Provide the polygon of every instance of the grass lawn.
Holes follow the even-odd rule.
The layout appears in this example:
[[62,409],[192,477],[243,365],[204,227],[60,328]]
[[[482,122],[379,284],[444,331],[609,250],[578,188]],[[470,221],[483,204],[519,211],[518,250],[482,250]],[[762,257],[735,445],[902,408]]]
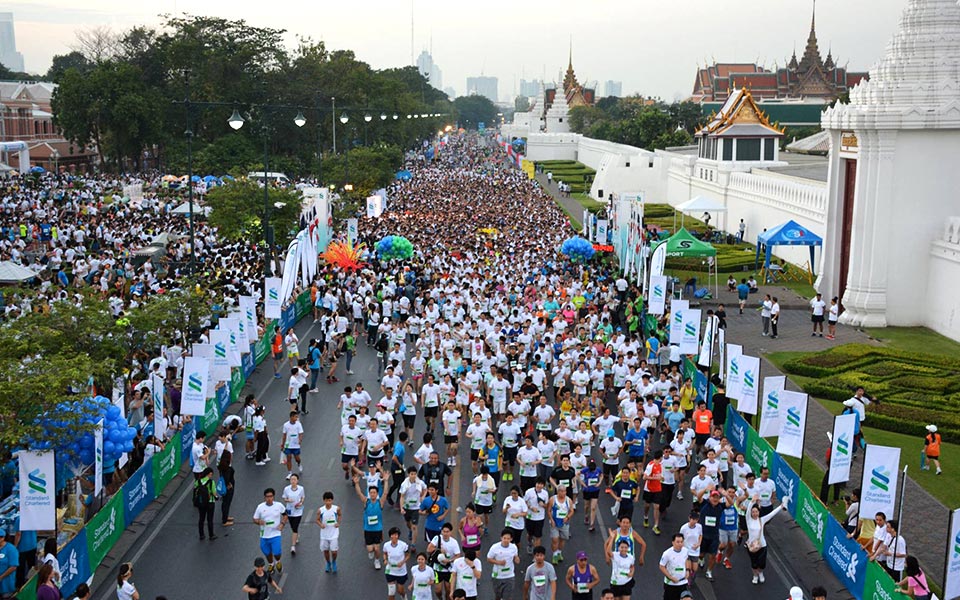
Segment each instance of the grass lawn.
[[869,335],[890,347],[910,352],[922,350],[924,353],[948,356],[954,358],[960,355],[960,343],[959,343],[926,328],[920,327],[895,327],[893,328],[879,328],[865,329]]
[[606,203],[601,202],[592,198],[588,193],[578,192],[575,193],[571,192],[570,197],[574,198],[581,206],[592,213],[596,213],[601,209],[606,207]]
[[[900,470],[905,464],[909,464],[908,475],[932,495],[949,507],[960,507],[960,469],[951,467],[949,457],[960,457],[960,444],[942,442],[942,455],[949,459],[942,476],[936,476],[933,471],[920,471],[919,455],[923,445],[922,439],[918,436],[903,434],[867,426],[862,431],[868,443],[898,447],[902,448]],[[782,370],[786,362],[811,354],[799,352],[774,352],[764,356]],[[835,415],[841,414],[843,407],[840,402],[818,399],[817,401]],[[818,378],[790,375],[790,380],[802,388]],[[901,335],[895,329],[879,330],[889,334],[890,338],[909,338],[918,334],[914,332]],[[805,461],[805,476],[807,465],[810,461]],[[818,480],[816,490],[820,489]],[[854,483],[847,487],[855,487]]]

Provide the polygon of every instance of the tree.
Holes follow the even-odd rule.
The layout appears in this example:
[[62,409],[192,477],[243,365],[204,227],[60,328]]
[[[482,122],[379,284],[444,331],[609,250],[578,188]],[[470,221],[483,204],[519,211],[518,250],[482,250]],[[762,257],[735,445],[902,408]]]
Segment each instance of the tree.
[[[206,202],[212,209],[209,219],[210,224],[218,229],[218,234],[229,240],[261,243],[265,241],[263,225],[264,214],[263,187],[255,181],[243,179],[210,190],[207,195]],[[270,222],[274,232],[275,244],[286,246],[296,232],[290,229],[298,224],[302,201],[299,193],[295,190],[273,188],[271,185],[269,192]]]
[[469,129],[477,129],[479,123],[485,123],[486,125],[493,126],[497,116],[497,109],[493,102],[484,96],[478,95],[473,95],[469,96],[461,96],[454,100],[454,105],[460,126]]
[[74,69],[83,76],[88,73],[93,69],[93,65],[80,51],[73,51],[64,55],[57,55],[53,57],[52,64],[46,74],[46,78],[55,83],[60,83],[61,79],[68,69]]
[[600,122],[609,120],[608,115],[600,108],[596,106],[577,106],[570,109],[569,117],[568,119],[571,131],[582,134],[587,132]]
[[350,150],[348,158],[341,154],[325,160],[324,165],[325,178],[329,181],[342,182],[345,176],[345,160],[349,161],[349,180],[345,183],[350,183],[354,186],[355,196],[366,198],[373,191],[389,184],[393,179],[397,170],[402,166],[403,156],[402,151],[397,146],[379,146],[377,147],[361,147]]
[[81,54],[89,63],[100,64],[108,61],[115,57],[120,49],[119,42],[120,36],[107,26],[98,26],[77,31],[75,35],[76,41],[71,47],[72,51]]
[[525,96],[516,96],[514,103],[515,112],[528,112],[530,109],[530,104],[529,99]]

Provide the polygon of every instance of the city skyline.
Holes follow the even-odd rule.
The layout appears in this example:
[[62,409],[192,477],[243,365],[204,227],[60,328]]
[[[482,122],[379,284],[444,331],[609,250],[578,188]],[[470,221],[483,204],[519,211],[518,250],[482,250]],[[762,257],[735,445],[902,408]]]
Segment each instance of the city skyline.
[[[443,65],[443,80],[462,90],[467,77],[485,75],[499,78],[501,99],[520,93],[520,80],[542,79],[549,85],[565,70],[572,36],[573,64],[579,78],[588,81],[623,81],[623,95],[642,94],[671,100],[690,96],[696,67],[712,62],[758,62],[769,68],[785,64],[795,47],[803,49],[813,1],[793,0],[788,3],[758,3],[747,0],[730,0],[721,12],[708,0],[695,0],[656,8],[615,0],[599,0],[592,14],[584,14],[571,2],[556,0],[551,11],[542,11],[543,1],[520,6],[501,0],[494,0],[486,7],[505,21],[481,35],[464,35],[462,27],[448,26],[457,7],[440,12],[421,0],[413,0],[413,33],[411,38],[411,3],[374,0],[359,5],[316,6],[295,1],[282,10],[265,13],[251,2],[218,0],[165,0],[147,7],[111,0],[90,0],[80,9],[64,0],[12,1],[5,7],[14,14],[17,42],[28,72],[45,74],[54,55],[68,53],[78,31],[102,26],[121,32],[137,24],[159,25],[159,13],[212,15],[245,20],[252,26],[286,29],[285,41],[292,47],[300,35],[324,41],[329,49],[349,49],[375,69],[412,65],[421,50],[429,49],[436,63]],[[817,5],[817,27],[823,47],[843,56],[851,70],[868,70],[882,54],[907,0],[877,0],[868,10],[837,0],[821,0]],[[333,25],[360,20],[366,24],[360,28]],[[558,2],[572,10],[556,10]],[[318,23],[311,30],[300,23]]]

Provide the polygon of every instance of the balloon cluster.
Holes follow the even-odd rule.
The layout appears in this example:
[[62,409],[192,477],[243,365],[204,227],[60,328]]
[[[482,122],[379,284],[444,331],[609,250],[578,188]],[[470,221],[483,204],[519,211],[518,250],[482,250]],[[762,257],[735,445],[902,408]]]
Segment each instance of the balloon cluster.
[[94,425],[103,419],[103,460],[106,465],[116,462],[124,452],[132,452],[137,430],[133,427],[129,427],[120,409],[103,395],[63,404],[62,411],[71,415],[70,420],[48,416],[40,422],[43,432],[36,438],[26,440],[28,448],[40,450],[54,449],[57,464],[90,465],[94,463],[95,437],[93,431],[80,431],[78,427]]
[[356,246],[348,240],[344,241],[337,240],[330,243],[327,249],[321,256],[329,263],[351,271],[361,269],[364,265],[363,256],[366,250],[365,244],[361,243]]
[[565,240],[562,245],[560,251],[572,261],[576,261],[585,262],[591,259],[595,253],[595,250],[590,242],[584,238],[578,236]]
[[376,245],[376,251],[377,255],[380,260],[405,260],[410,259],[413,255],[413,245],[409,240],[401,236],[388,235],[381,239]]

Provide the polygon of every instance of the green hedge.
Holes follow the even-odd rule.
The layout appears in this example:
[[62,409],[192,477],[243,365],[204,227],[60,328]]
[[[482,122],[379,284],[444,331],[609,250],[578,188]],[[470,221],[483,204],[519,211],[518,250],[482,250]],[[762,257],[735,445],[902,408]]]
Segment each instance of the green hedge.
[[869,424],[878,428],[911,435],[923,435],[927,424],[936,423],[945,441],[960,442],[960,360],[947,357],[858,344],[846,344],[820,353],[810,354],[785,362],[782,368],[789,374],[811,378],[803,385],[804,391],[818,398],[841,402],[851,397],[857,386],[863,385],[870,395],[879,398],[881,402],[870,406]]

